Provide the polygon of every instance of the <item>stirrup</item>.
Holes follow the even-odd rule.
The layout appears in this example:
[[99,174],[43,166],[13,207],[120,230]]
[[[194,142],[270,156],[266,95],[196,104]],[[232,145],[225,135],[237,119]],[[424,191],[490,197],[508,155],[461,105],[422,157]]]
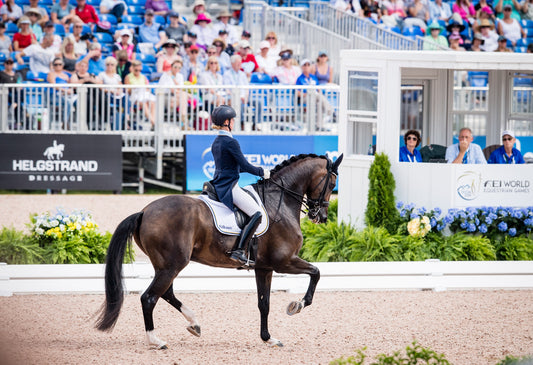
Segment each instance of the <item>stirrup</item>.
[[238,262],[244,266],[247,267],[253,267],[256,263],[252,260],[251,260],[245,255],[244,250],[237,249],[237,250],[232,251],[230,255],[230,259],[231,259]]

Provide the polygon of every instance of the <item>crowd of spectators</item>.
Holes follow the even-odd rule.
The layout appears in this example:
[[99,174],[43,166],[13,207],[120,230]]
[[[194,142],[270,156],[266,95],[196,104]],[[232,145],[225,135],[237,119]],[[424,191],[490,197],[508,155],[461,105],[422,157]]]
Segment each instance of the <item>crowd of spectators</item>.
[[394,31],[409,36],[424,36],[428,42],[424,42],[424,50],[434,50],[442,46],[458,51],[533,52],[533,0],[405,0],[339,0],[332,0],[337,9],[354,13],[371,21],[376,24],[380,24]]

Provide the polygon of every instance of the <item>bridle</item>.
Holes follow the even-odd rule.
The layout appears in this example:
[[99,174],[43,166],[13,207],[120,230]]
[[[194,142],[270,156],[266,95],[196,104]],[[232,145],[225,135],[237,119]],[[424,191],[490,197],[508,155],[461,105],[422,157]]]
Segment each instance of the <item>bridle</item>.
[[333,171],[331,159],[327,158],[327,173],[310,192],[311,193],[315,191],[319,187],[322,182],[324,182],[321,193],[317,199],[309,198],[307,193],[301,194],[285,187],[282,178],[279,178],[280,182],[270,178],[268,181],[279,187],[282,192],[278,206],[277,211],[279,211],[283,197],[283,193],[287,193],[305,207],[307,210],[300,210],[305,213],[313,220],[317,217],[321,209],[329,206],[329,201],[326,201],[325,198],[331,177],[333,174],[337,179],[337,173]]

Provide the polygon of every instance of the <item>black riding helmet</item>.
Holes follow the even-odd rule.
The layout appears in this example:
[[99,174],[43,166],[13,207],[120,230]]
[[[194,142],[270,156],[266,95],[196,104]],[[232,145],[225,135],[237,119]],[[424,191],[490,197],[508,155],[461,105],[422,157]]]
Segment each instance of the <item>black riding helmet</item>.
[[212,121],[215,125],[220,126],[224,126],[225,121],[236,117],[236,113],[234,109],[231,107],[227,105],[221,105],[214,109],[212,113]]

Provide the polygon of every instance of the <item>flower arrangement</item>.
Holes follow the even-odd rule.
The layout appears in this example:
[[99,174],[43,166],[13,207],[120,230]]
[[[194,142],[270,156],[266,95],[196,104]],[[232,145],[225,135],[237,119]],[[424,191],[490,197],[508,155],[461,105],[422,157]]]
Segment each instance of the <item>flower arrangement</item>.
[[431,229],[430,219],[426,216],[421,216],[423,217],[417,217],[412,219],[407,225],[407,229],[410,235],[414,237],[424,237]]
[[[414,237],[424,237],[427,233],[432,232],[438,233],[444,229],[445,225],[441,216],[442,212],[440,208],[434,208],[433,210],[427,211],[424,207],[416,209],[414,204],[408,204],[406,205],[402,202],[398,202],[395,207],[399,210],[400,222],[400,226],[397,233],[406,233],[404,228],[407,228],[407,233]],[[411,231],[409,228],[411,225]],[[419,231],[421,227],[422,231]]]
[[67,240],[75,237],[93,233],[98,233],[98,226],[94,221],[90,213],[83,210],[78,210],[68,213],[61,208],[56,208],[56,212],[52,214],[50,212],[46,212],[40,215],[32,215],[31,220],[30,231],[38,240],[41,246],[58,239]]

